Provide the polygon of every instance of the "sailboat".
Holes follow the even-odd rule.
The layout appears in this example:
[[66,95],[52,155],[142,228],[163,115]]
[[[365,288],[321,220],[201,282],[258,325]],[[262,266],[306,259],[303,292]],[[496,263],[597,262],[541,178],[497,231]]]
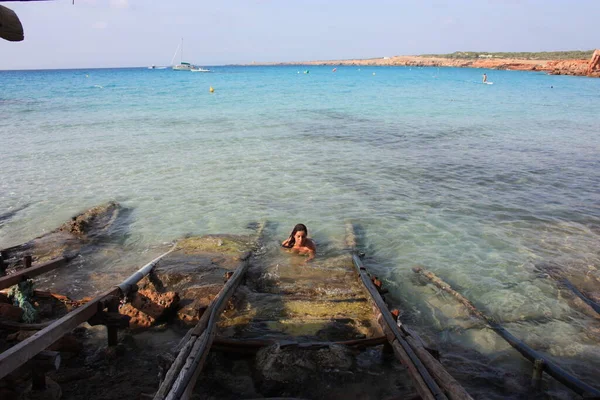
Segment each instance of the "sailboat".
[[[183,39],[182,37],[181,42],[176,51],[173,57],[171,62],[173,66],[172,69],[178,71],[189,71],[193,69],[193,66],[189,63],[181,61],[183,60]],[[173,65],[176,56],[179,51],[181,47],[180,62],[178,65]]]

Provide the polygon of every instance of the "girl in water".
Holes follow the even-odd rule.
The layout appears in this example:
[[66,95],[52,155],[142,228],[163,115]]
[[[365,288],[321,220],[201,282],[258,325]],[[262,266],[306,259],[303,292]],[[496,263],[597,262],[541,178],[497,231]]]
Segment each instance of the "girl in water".
[[308,232],[307,227],[303,224],[297,224],[293,229],[290,235],[286,240],[282,242],[282,247],[291,249],[294,252],[301,254],[307,254],[308,256],[307,262],[311,260],[315,257],[316,250],[316,246],[313,240],[308,237]]

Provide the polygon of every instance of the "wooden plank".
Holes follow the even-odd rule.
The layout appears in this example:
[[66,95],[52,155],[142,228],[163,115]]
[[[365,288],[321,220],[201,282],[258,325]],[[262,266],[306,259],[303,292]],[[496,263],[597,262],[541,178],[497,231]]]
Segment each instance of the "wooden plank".
[[198,347],[193,349],[190,355],[191,361],[190,365],[188,369],[184,369],[185,373],[180,374],[181,381],[180,379],[174,384],[173,389],[167,398],[167,400],[187,400],[190,398],[196,382],[201,372],[207,357],[216,333],[215,325],[211,325],[196,341]]
[[600,304],[597,303],[590,299],[585,295],[567,279],[566,278],[562,278],[560,282],[561,283],[569,289],[585,303],[593,309],[596,313],[600,314]]
[[153,399],[164,399],[170,390],[173,384],[177,378],[187,359],[192,349],[195,344],[195,340],[188,340],[184,345],[179,352],[177,357],[169,369],[163,380],[160,384],[159,389],[155,395]]
[[[245,274],[249,266],[250,253],[246,253],[240,258],[241,264],[217,295],[211,302],[195,327],[189,330],[177,347],[181,349],[176,360],[171,366],[163,382],[160,386],[154,398],[156,400],[162,400],[170,396],[177,381],[183,382],[183,378],[182,374],[190,368],[193,361],[199,350],[208,352],[205,348],[199,349],[190,347],[190,343],[196,343],[198,337],[203,335],[207,330],[211,330],[211,324],[215,324],[218,316],[224,308]],[[190,382],[194,371],[191,371],[185,379],[186,386]],[[200,363],[201,359],[197,359],[198,362],[194,364],[194,368],[202,367]],[[181,359],[184,355],[186,358],[186,364],[182,365]],[[180,389],[182,393],[185,389],[185,387]],[[208,349],[212,343],[211,339]],[[183,394],[179,392],[179,397]]]
[[366,270],[357,254],[353,254],[353,262],[361,280],[366,290],[370,295],[378,310],[381,316],[379,323],[388,337],[396,355],[399,359],[407,368],[412,379],[415,384],[415,388],[419,394],[424,399],[448,399],[426,368],[405,339],[399,329],[393,317],[389,311],[386,304],[367,274]]
[[410,336],[407,336],[406,339],[417,355],[423,362],[439,385],[444,389],[449,399],[454,400],[473,400],[472,398],[460,383],[456,381],[433,355],[428,350],[423,347],[421,342]]
[[[186,362],[166,397],[167,400],[184,398],[184,393],[189,395],[195,384],[196,380],[202,369],[204,362],[212,344],[216,331],[216,324],[220,315],[226,306],[229,300],[241,282],[250,264],[249,259],[249,254],[243,258],[241,266],[237,268],[233,275],[221,290],[218,295],[211,303],[211,311],[202,333],[199,338],[193,334],[191,340],[195,340],[195,344],[190,353]],[[202,318],[197,327],[200,333]],[[155,396],[155,399],[160,399]]]
[[[25,363],[58,340],[65,334],[71,331],[83,322],[87,321],[99,311],[100,303],[110,296],[123,296],[134,287],[136,283],[151,271],[159,260],[174,250],[175,246],[173,248],[155,259],[141,268],[135,273],[119,285],[111,288],[85,304],[54,322],[27,339],[12,347],[0,355],[0,379],[1,379]],[[32,268],[40,268],[45,265]],[[123,289],[119,288],[123,285]]]
[[0,278],[0,290],[7,288],[19,283],[24,279],[31,278],[53,270],[63,266],[67,264],[68,259],[63,257],[58,259],[50,261],[45,263],[21,270],[15,273]]
[[[418,336],[411,333],[407,333],[402,335],[418,357],[424,364],[435,380],[444,391],[448,398],[452,400],[474,400],[459,382],[455,380],[434,356],[425,347],[422,341]],[[380,313],[377,318],[385,333],[394,341],[395,336],[383,321],[383,317]],[[402,329],[402,333],[411,331],[408,329]],[[378,309],[374,308],[375,312],[378,312]]]
[[569,374],[544,356],[531,348],[509,332],[503,327],[480,311],[466,298],[456,291],[448,284],[431,272],[421,267],[416,267],[412,270],[427,278],[438,287],[455,297],[460,303],[464,305],[471,314],[482,319],[500,336],[527,359],[533,363],[539,360],[544,361],[544,371],[570,389],[582,396],[589,394],[600,399],[600,390],[591,386]]
[[39,331],[32,336],[7,350],[0,355],[0,379],[4,377],[31,359],[61,338],[61,337],[70,332],[80,324],[86,321],[94,315],[98,310],[98,306],[101,300],[108,296],[119,294],[120,289],[117,286],[103,293],[90,302],[66,315],[53,323],[49,326]]

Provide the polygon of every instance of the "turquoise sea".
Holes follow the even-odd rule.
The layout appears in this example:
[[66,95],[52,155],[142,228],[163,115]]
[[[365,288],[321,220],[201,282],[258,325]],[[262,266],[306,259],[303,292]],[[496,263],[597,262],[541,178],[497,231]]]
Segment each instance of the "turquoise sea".
[[[519,338],[561,364],[567,370],[597,387],[600,374],[600,319],[578,308],[569,292],[534,268],[541,263],[556,263],[573,281],[600,296],[600,80],[525,72],[446,68],[340,67],[253,67],[214,67],[212,73],[194,73],[142,68],[38,71],[0,71],[0,214],[11,214],[0,222],[0,248],[18,244],[53,229],[76,213],[113,199],[131,210],[130,221],[120,243],[133,256],[109,265],[85,265],[99,273],[129,272],[149,260],[149,250],[190,233],[249,233],[249,223],[266,220],[275,224],[281,241],[296,223],[306,223],[310,236],[323,246],[342,242],[345,220],[360,225],[367,266],[381,277],[406,321],[430,341],[438,343],[451,370],[481,398],[519,398],[509,383],[529,377],[532,366],[490,330],[470,319],[449,296],[417,280],[410,267],[421,264],[444,279]],[[549,379],[547,394],[559,398],[577,398],[561,385]],[[485,71],[493,86],[480,83]],[[78,286],[75,271],[70,285]]]

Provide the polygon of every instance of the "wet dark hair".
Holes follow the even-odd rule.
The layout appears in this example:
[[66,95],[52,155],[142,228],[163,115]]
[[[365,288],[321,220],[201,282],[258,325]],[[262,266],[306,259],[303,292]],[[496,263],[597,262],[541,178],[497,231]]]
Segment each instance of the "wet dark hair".
[[295,225],[289,237],[289,241],[287,245],[286,245],[282,247],[291,248],[295,245],[295,234],[299,231],[305,231],[308,237],[308,231],[307,227],[303,224],[298,224],[296,225]]

